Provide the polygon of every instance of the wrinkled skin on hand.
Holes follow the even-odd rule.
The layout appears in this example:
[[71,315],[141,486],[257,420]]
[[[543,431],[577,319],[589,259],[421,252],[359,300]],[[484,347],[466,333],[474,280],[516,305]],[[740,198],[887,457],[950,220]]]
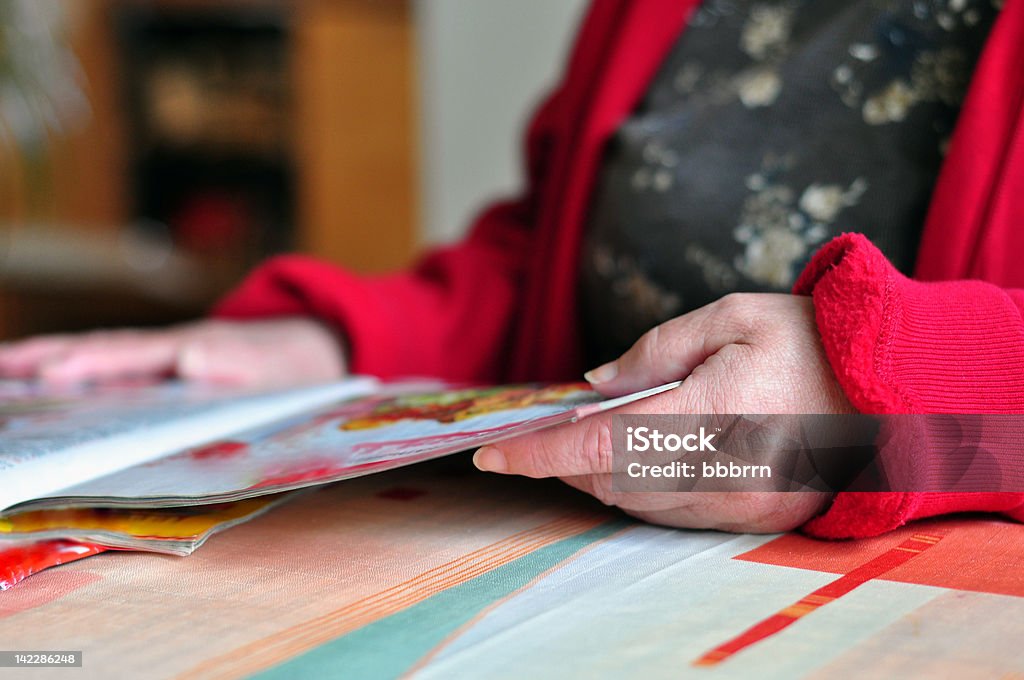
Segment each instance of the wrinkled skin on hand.
[[814,311],[810,298],[775,294],[736,294],[664,323],[645,334],[621,358],[586,374],[596,390],[611,398],[684,378],[680,387],[612,412],[483,448],[473,458],[481,470],[534,477],[556,477],[642,520],[673,527],[708,528],[738,532],[773,532],[793,529],[823,511],[831,495],[812,492],[688,492],[628,493],[612,489],[612,414],[765,414],[776,413],[795,414],[854,413],[829,366],[814,321]]

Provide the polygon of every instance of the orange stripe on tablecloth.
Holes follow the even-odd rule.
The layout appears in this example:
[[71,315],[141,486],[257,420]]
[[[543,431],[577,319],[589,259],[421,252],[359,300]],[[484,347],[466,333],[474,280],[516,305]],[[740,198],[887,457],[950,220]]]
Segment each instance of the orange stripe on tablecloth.
[[915,534],[899,545],[881,554],[804,597],[797,602],[762,620],[739,635],[706,653],[692,663],[696,666],[710,666],[720,663],[735,654],[779,632],[804,616],[850,592],[866,582],[878,577],[913,558],[937,543],[943,536],[924,534]]
[[[361,610],[363,614],[372,614],[383,605],[392,610],[394,605],[401,605],[418,596],[422,591],[424,584],[429,583],[432,578],[437,580],[432,585],[436,593],[452,584],[461,582],[507,562],[510,554],[517,557],[547,542],[547,537],[554,533],[559,534],[568,531],[570,536],[578,528],[588,529],[597,524],[588,519],[564,518],[512,536],[427,571],[402,583],[358,601],[327,616],[333,620],[349,616]],[[298,625],[294,629],[309,628],[318,628],[324,621],[317,620]]]
[[[601,522],[590,520],[560,520],[517,535],[527,539],[519,545],[511,545],[509,538],[487,547],[499,549],[496,554],[486,548],[474,552],[482,558],[463,569],[447,575],[437,573],[448,570],[454,565],[467,562],[465,557],[427,572],[412,580],[419,583],[404,583],[330,614],[297,626],[277,638],[263,641],[258,652],[250,652],[243,647],[243,656],[236,662],[245,666],[232,668],[227,672],[232,676],[249,674],[294,656],[423,600],[449,587],[464,582],[551,543],[587,530]],[[413,592],[408,593],[410,585],[419,585]]]
[[247,644],[229,653],[202,663],[186,673],[182,677],[237,677],[254,673],[408,607],[450,587],[465,582],[545,546],[589,530],[607,520],[603,515],[574,515],[561,518],[515,534],[434,568],[403,582],[334,611],[285,630],[270,637]]
[[[482,559],[475,561],[465,569],[444,572],[437,574],[433,580],[429,577],[421,578],[413,583],[407,582],[401,586],[363,600],[335,613],[331,617],[332,621],[345,619],[351,622],[364,620],[368,622],[402,609],[407,605],[423,599],[424,594],[431,595],[468,580],[509,562],[549,543],[550,534],[542,534],[536,537],[532,537],[519,545],[505,545],[501,551],[481,555]],[[564,535],[570,535],[593,527],[590,522],[565,526]],[[321,621],[301,625],[317,630]]]
[[[346,632],[360,627],[410,606],[450,587],[465,582],[543,547],[553,542],[542,536],[538,539],[532,539],[520,546],[508,549],[474,565],[470,569],[453,574],[433,582],[426,582],[418,589],[395,596],[388,600],[373,602],[366,606],[356,608],[344,618]],[[311,635],[281,646],[278,651],[285,654],[287,658],[307,649]],[[587,524],[577,526],[578,531],[574,530],[566,531],[561,537],[571,536],[593,527]],[[316,634],[317,645],[338,636],[334,634],[323,635]],[[314,627],[314,632],[319,633],[318,629]],[[554,540],[561,540],[559,536]]]

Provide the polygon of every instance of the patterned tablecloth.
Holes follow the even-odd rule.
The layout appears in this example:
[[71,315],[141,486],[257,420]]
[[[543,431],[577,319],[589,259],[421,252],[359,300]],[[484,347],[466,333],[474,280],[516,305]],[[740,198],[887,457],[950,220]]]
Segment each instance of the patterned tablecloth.
[[216,536],[190,558],[133,553],[105,553],[43,572],[0,594],[0,647],[9,650],[83,650],[83,668],[10,672],[12,677],[239,678],[507,677],[778,678],[892,677],[1024,678],[1024,526],[982,517],[923,522],[884,537],[858,542],[818,542],[795,535],[747,536],[669,530],[636,523],[556,483],[476,474],[462,457],[351,481],[313,491],[255,520]]

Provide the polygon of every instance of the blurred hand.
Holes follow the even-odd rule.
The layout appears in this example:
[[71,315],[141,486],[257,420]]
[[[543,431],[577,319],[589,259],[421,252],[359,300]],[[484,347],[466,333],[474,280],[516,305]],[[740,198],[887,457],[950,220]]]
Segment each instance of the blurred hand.
[[[619,414],[689,413],[693,414],[854,413],[827,362],[814,322],[814,312],[810,298],[772,294],[735,294],[652,329],[619,359],[586,374],[595,389],[610,398],[685,378],[680,387],[615,411]],[[612,490],[612,412],[483,448],[473,458],[481,470],[540,478],[554,476],[640,519],[673,527],[710,528],[740,532],[775,532],[795,528],[823,510],[830,495],[810,492],[774,493],[728,492],[623,493]]]
[[0,345],[0,378],[39,379],[47,382],[64,384],[88,381],[106,381],[127,378],[149,378],[170,377],[251,387],[278,387],[339,379],[347,370],[341,340],[321,323],[301,317],[271,320],[244,322],[208,320],[157,330],[129,330],[99,331],[85,334],[43,336]]

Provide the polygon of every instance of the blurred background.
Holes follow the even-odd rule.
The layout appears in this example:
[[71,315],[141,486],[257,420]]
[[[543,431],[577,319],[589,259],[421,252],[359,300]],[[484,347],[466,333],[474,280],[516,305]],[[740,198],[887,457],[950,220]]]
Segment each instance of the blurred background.
[[36,0],[0,0],[0,341],[40,333],[107,327],[158,325],[196,317],[262,259],[286,251],[312,254],[368,274],[402,267],[426,247],[460,238],[475,212],[492,199],[520,189],[520,138],[529,113],[558,76],[585,0]]

